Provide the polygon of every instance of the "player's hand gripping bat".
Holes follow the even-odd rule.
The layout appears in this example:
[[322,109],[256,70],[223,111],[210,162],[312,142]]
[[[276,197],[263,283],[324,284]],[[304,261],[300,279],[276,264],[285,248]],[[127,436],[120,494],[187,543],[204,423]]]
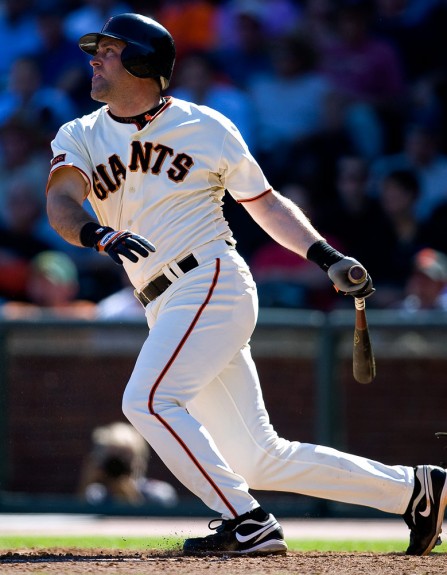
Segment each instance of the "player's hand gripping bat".
[[[353,347],[353,375],[356,381],[360,383],[365,384],[372,382],[376,375],[376,368],[374,355],[370,339],[365,307],[365,298],[361,297],[355,297],[355,323]],[[348,278],[353,283],[359,284],[365,281],[367,276],[366,271],[361,265],[353,265],[348,272]]]

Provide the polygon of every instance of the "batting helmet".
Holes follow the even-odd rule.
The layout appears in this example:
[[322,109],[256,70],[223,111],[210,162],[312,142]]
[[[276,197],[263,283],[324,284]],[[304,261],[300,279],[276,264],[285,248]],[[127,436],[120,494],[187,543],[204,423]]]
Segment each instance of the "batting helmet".
[[80,37],[79,46],[84,52],[94,56],[97,51],[99,41],[103,38],[114,38],[124,41],[126,45],[121,54],[122,65],[131,75],[141,78],[159,78],[162,90],[167,88],[171,78],[175,60],[175,45],[171,34],[161,25],[153,19],[141,15],[130,13],[126,13],[109,18],[99,33],[89,33]]

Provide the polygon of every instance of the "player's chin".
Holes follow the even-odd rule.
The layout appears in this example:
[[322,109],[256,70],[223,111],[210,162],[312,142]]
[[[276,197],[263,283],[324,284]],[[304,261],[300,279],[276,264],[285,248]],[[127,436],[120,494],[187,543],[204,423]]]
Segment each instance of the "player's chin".
[[109,90],[106,84],[102,78],[98,76],[98,77],[93,76],[91,83],[91,97],[96,100],[99,100],[105,98]]
[[90,94],[91,98],[96,101],[101,102],[105,102],[107,101],[105,91],[93,86],[92,87]]

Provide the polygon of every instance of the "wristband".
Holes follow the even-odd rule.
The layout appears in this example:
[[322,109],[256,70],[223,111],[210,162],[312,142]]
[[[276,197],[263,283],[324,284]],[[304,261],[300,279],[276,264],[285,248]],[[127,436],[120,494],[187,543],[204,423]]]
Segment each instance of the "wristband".
[[333,248],[324,240],[320,240],[311,245],[306,254],[306,258],[311,261],[318,265],[322,270],[326,272],[333,264],[345,258],[345,256]]
[[80,235],[80,243],[85,247],[95,248],[98,240],[99,239],[97,234],[98,230],[104,230],[106,228],[95,222],[88,222],[81,228]]

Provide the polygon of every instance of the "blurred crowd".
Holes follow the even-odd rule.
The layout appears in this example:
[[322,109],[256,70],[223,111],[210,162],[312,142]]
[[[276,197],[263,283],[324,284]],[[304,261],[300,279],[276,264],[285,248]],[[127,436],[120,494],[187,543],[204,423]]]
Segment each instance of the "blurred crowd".
[[[239,128],[273,186],[298,203],[323,235],[337,248],[366,264],[378,289],[369,306],[381,308],[446,308],[447,254],[447,0],[139,0],[0,0],[0,37],[2,41],[0,77],[0,298],[4,311],[13,316],[45,310],[91,317],[142,315],[122,272],[109,258],[65,243],[48,225],[45,212],[45,190],[51,156],[50,143],[60,125],[99,106],[90,99],[90,59],[77,46],[78,37],[99,30],[110,15],[133,11],[155,18],[168,28],[176,41],[178,55],[172,83],[167,94],[210,106],[227,115]],[[332,309],[346,304],[328,285],[327,277],[317,268],[275,244],[227,194],[224,209],[242,254],[250,264],[258,286],[262,306]],[[415,273],[442,283],[439,291],[427,289],[433,297],[412,294]]]
[[175,488],[169,482],[151,477],[151,449],[146,441],[128,422],[115,421],[94,428],[91,434],[90,447],[81,465],[77,491],[79,498],[93,506],[115,503],[136,506],[147,504],[154,504],[167,508],[175,507],[179,502],[179,497]]

